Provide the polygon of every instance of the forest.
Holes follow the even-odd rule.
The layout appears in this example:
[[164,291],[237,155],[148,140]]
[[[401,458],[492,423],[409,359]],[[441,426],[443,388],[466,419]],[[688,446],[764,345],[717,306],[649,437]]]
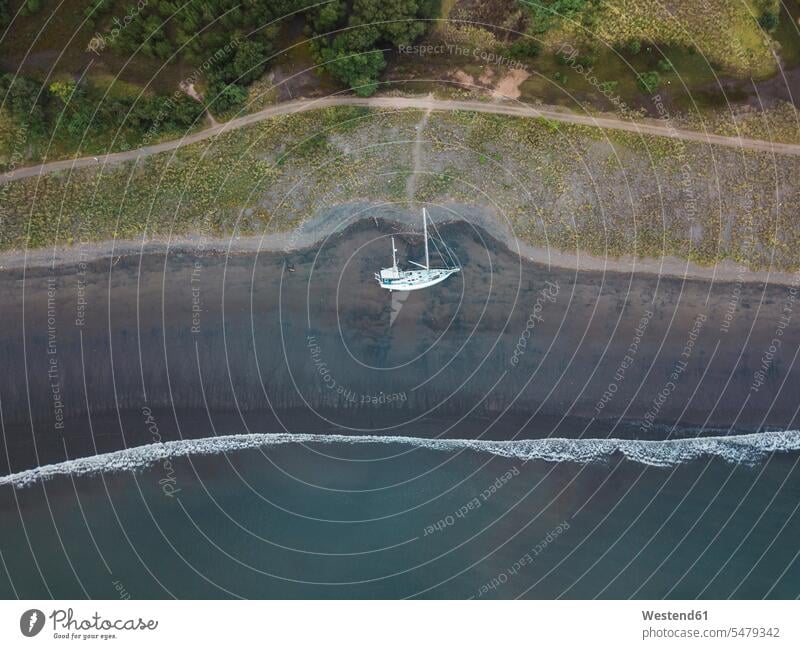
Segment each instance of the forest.
[[[178,89],[173,93],[159,95],[151,91],[129,95],[109,93],[89,78],[56,78],[44,83],[35,77],[9,72],[0,77],[0,93],[4,113],[24,129],[28,140],[51,139],[83,145],[100,133],[117,132],[122,124],[128,141],[137,142],[145,135],[169,134],[197,126],[206,110],[217,116],[241,109],[247,98],[247,87],[269,69],[287,28],[300,26],[320,74],[325,73],[363,97],[376,92],[379,72],[386,66],[386,51],[420,39],[439,10],[438,0],[331,0],[322,3],[311,0],[194,0],[183,3],[171,0],[137,0],[129,3],[112,0],[89,0],[83,3],[85,25],[93,35],[86,49],[97,54],[110,50],[122,56],[150,59],[155,63],[182,63],[185,68],[203,72],[191,75],[202,93],[202,104]],[[14,28],[14,23],[43,10],[40,0],[28,0],[17,7],[8,0],[0,0],[0,22],[5,30]]]

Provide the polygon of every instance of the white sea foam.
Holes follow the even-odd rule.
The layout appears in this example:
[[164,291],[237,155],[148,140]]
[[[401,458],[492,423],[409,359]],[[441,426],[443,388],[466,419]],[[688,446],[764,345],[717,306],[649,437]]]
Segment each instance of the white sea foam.
[[210,455],[284,444],[404,444],[440,451],[470,451],[523,460],[587,463],[606,460],[618,453],[631,461],[655,467],[669,467],[706,457],[717,457],[732,463],[755,464],[772,453],[800,451],[800,431],[779,431],[750,434],[675,439],[660,441],[610,439],[575,439],[555,438],[503,441],[452,439],[432,439],[398,436],[356,436],[317,434],[248,434],[156,443],[43,466],[0,477],[0,485],[28,486],[38,481],[68,475],[76,476],[139,470],[168,459],[193,455]]

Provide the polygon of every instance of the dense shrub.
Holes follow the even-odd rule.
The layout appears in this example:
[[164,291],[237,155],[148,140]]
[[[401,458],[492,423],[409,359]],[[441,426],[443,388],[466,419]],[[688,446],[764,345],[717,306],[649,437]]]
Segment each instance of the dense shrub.
[[648,94],[653,94],[658,88],[661,82],[660,75],[655,71],[646,72],[640,73],[637,78],[637,84],[641,91]]

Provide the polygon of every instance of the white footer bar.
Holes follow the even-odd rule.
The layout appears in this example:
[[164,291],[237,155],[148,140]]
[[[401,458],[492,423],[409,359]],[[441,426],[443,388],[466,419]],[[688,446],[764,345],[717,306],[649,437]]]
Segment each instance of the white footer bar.
[[55,643],[62,647],[100,643],[117,647],[166,647],[187,646],[187,642],[201,642],[203,647],[218,645],[223,649],[254,646],[342,648],[501,647],[513,642],[520,647],[559,646],[600,647],[637,647],[691,642],[695,646],[800,647],[800,605],[797,601],[617,602],[488,601],[484,602],[418,601],[282,601],[244,602],[222,601],[114,601],[86,602],[0,601],[0,647],[46,646]]

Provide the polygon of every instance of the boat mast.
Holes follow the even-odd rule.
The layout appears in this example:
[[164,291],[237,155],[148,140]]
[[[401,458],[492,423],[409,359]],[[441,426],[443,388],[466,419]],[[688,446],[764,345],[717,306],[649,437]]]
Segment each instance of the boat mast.
[[425,269],[428,270],[430,269],[429,258],[429,247],[428,243],[427,222],[427,211],[423,206],[423,222],[424,228],[425,250]]
[[395,244],[394,237],[391,237],[392,244],[393,266],[393,270],[397,271],[397,267],[396,254],[397,250],[395,246]]

